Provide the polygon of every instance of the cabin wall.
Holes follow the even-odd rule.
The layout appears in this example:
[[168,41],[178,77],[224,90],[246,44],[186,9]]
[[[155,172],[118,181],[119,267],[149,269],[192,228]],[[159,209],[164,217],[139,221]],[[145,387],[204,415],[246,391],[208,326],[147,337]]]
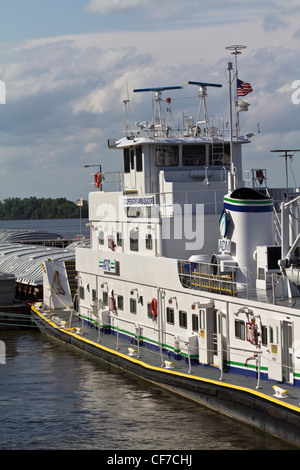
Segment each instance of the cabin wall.
[[[290,382],[297,385],[300,377],[299,345],[293,342],[300,327],[299,311],[287,307],[285,318],[280,306],[259,302],[254,305],[250,300],[188,289],[181,286],[177,273],[177,260],[139,256],[138,261],[130,255],[118,255],[117,260],[119,264],[117,272],[105,272],[99,266],[99,258],[101,254],[85,248],[79,248],[77,254],[77,268],[79,272],[79,281],[85,292],[83,299],[79,299],[80,313],[94,321],[101,318],[102,312],[106,312],[106,318],[113,333],[119,326],[119,333],[136,339],[137,327],[144,346],[158,348],[160,344],[177,358],[190,358],[200,363],[220,367],[223,363],[233,371],[242,374],[257,376],[260,356],[260,369],[261,377]],[[154,297],[158,303],[158,312],[155,318],[151,313],[151,302]],[[97,313],[93,315],[93,289],[97,294]],[[116,303],[116,310],[110,310],[109,297],[113,297]],[[255,325],[257,334],[251,335],[250,325]],[[117,306],[121,297],[121,308]]]

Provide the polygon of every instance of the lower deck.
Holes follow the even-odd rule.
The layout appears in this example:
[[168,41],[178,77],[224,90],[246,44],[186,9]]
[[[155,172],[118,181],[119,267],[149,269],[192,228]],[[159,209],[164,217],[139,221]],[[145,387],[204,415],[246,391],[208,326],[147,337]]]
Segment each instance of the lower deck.
[[284,386],[274,381],[260,380],[256,377],[247,377],[233,374],[228,370],[222,372],[217,368],[198,365],[187,359],[181,360],[171,360],[167,350],[156,351],[145,348],[141,342],[137,343],[134,339],[130,341],[124,339],[114,332],[96,327],[83,321],[76,312],[67,309],[49,310],[44,304],[36,304],[32,309],[34,320],[42,333],[55,339],[67,346],[91,355],[97,359],[102,359],[130,373],[137,375],[144,380],[149,381],[229,416],[242,421],[267,433],[283,439],[292,444],[300,447],[300,389],[289,385]]
[[[222,371],[217,367],[200,365],[197,361],[181,356],[177,360],[170,356],[168,349],[162,348],[158,351],[145,346],[142,341],[138,341],[133,337],[129,340],[116,331],[105,328],[99,328],[81,318],[77,312],[66,309],[49,310],[46,306],[39,304],[33,307],[38,312],[46,318],[50,322],[49,329],[53,326],[66,332],[76,335],[83,341],[89,341],[101,348],[109,348],[113,354],[124,355],[137,361],[156,368],[167,370],[172,373],[178,373],[206,380],[228,385],[234,388],[241,388],[247,389],[256,395],[262,395],[271,402],[278,403],[283,406],[295,408],[300,414],[300,388],[290,384],[269,380],[264,380],[263,375],[259,377],[258,373],[246,376],[230,372],[230,368],[226,368]],[[283,390],[282,397],[279,397],[280,391],[276,392],[276,386]]]

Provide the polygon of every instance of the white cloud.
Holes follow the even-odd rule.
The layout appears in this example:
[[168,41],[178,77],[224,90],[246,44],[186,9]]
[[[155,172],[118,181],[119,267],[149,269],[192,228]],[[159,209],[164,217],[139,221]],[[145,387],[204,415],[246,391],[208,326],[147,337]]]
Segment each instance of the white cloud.
[[266,15],[263,22],[263,26],[266,32],[267,31],[275,31],[281,28],[286,28],[288,27],[288,23],[287,21],[283,21],[278,15],[270,14],[268,15]]
[[[282,17],[282,21],[289,21],[289,28],[263,30],[263,18],[268,12],[266,6],[275,5],[272,1],[234,2],[228,2],[225,13],[225,2],[167,1],[152,4],[152,12],[163,18],[176,13],[180,27],[176,30],[102,33],[38,39],[7,47],[7,52],[1,54],[2,75],[7,87],[7,100],[0,113],[0,163],[4,176],[0,177],[1,192],[7,196],[31,194],[66,195],[75,199],[81,194],[85,197],[89,189],[89,177],[83,171],[83,164],[102,163],[105,170],[121,170],[121,158],[117,152],[107,151],[107,137],[122,137],[124,126],[124,109],[121,100],[127,97],[127,86],[130,94],[132,122],[151,119],[151,94],[132,94],[132,88],[156,86],[181,85],[187,80],[206,80],[224,84],[222,89],[208,91],[208,109],[210,114],[226,118],[228,94],[225,72],[228,60],[234,60],[224,46],[238,43],[248,45],[238,60],[240,77],[252,84],[254,90],[246,100],[251,104],[250,111],[241,115],[241,126],[246,131],[255,131],[258,120],[262,131],[246,149],[246,167],[256,161],[262,164],[270,159],[270,148],[283,144],[296,145],[300,108],[291,103],[291,83],[300,78],[298,64],[298,42],[291,37],[299,27],[299,16]],[[175,120],[185,112],[196,115],[198,108],[197,88],[187,87],[172,97],[172,107]],[[108,7],[118,8],[118,1],[103,1],[88,4],[96,11],[100,4],[104,14]],[[203,9],[201,15],[201,27],[183,28],[185,18],[189,21],[200,18],[200,5]],[[150,1],[139,2],[140,11],[148,12]],[[13,168],[21,168],[23,172],[17,185]],[[134,11],[135,1],[124,1],[121,5]],[[213,26],[216,17],[212,7],[221,6],[217,18],[218,25]],[[229,4],[239,5],[234,14],[229,13]],[[223,14],[224,24],[219,23]]]
[[[92,12],[103,13],[108,13],[114,11],[122,11],[142,8],[150,4],[149,0],[90,0],[89,5],[88,3],[87,9]],[[158,0],[152,0],[152,5],[158,4]]]

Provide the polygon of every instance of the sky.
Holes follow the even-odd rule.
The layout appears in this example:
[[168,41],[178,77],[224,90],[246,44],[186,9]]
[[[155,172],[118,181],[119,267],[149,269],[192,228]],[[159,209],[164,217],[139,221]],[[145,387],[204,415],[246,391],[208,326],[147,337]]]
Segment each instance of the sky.
[[[242,133],[256,132],[258,122],[260,131],[244,149],[243,169],[267,168],[269,186],[285,186],[284,159],[269,150],[276,149],[300,149],[299,127],[300,123],[300,0],[73,0],[11,0],[1,5],[0,32],[0,80],[5,83],[6,95],[0,106],[0,200],[12,197],[63,197],[75,201],[80,196],[87,199],[91,181],[90,174],[98,168],[84,168],[84,165],[102,165],[103,172],[122,170],[122,156],[120,151],[107,149],[107,139],[124,137],[124,100],[129,97],[132,122],[151,120],[152,94],[133,93],[133,89],[162,86],[182,86],[187,80],[220,83],[222,88],[209,89],[207,102],[209,115],[217,122],[220,118],[228,120],[228,85],[226,72],[228,61],[234,62],[234,57],[225,47],[238,44],[247,46],[238,57],[239,78],[252,84],[253,92],[243,99],[250,104],[248,112],[239,113]],[[183,90],[171,92],[173,117],[177,119],[183,114],[197,116],[199,102],[197,87],[185,86]],[[289,160],[289,180],[291,185],[300,183],[300,151]]]

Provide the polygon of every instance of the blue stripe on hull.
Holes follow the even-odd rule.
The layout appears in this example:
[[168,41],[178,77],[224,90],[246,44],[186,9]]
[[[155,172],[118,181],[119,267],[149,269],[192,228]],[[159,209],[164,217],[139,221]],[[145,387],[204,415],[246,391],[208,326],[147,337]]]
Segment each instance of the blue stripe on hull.
[[270,205],[263,206],[235,205],[227,203],[224,203],[224,208],[232,211],[239,212],[272,212],[274,206]]

